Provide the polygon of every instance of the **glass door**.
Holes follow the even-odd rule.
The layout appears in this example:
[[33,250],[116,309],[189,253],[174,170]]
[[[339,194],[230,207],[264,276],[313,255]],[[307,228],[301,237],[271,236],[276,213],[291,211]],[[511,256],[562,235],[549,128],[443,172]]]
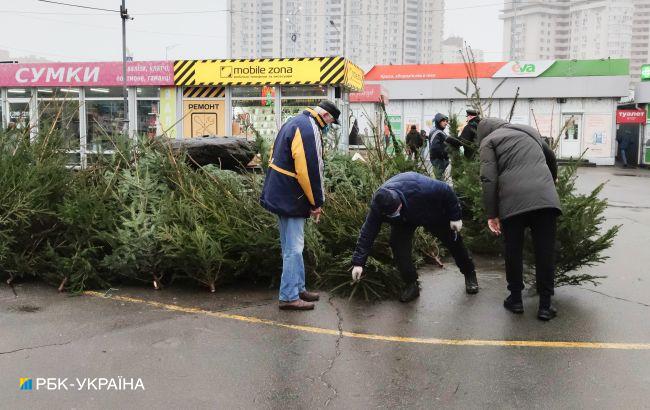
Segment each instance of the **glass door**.
[[561,136],[560,145],[560,153],[562,158],[578,158],[581,154],[582,126],[582,114],[564,114],[562,117],[562,125],[567,124]]

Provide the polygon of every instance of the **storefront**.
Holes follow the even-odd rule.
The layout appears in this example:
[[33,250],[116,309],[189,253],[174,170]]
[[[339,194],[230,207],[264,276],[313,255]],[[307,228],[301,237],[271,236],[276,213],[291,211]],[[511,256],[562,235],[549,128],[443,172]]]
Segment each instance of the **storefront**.
[[349,127],[349,92],[363,89],[363,70],[342,57],[241,60],[199,60],[127,62],[128,122],[124,121],[125,105],[122,84],[122,66],[121,62],[16,64],[0,64],[0,119],[3,127],[24,129],[29,128],[34,136],[40,129],[54,128],[64,130],[72,163],[85,165],[93,155],[110,152],[115,136],[127,131],[131,137],[164,135],[171,138],[188,138],[206,135],[254,137],[254,130],[271,139],[285,120],[325,98],[335,101],[341,110],[340,145],[346,147]]
[[647,111],[645,117],[646,121],[645,124],[640,124],[641,145],[640,143],[641,148],[639,153],[640,159],[639,163],[643,166],[647,167],[650,166],[650,64],[642,66],[642,73],[641,82],[636,86],[635,93],[635,102],[637,105],[638,109]]
[[[478,80],[481,95],[492,97],[491,104],[485,99],[484,110],[487,115],[503,118],[509,118],[515,95],[519,96],[510,122],[529,125],[537,128],[544,137],[559,139],[559,156],[564,158],[577,157],[584,152],[587,160],[600,165],[614,165],[616,153],[616,112],[619,99],[628,95],[629,75],[629,60],[605,60],[492,62],[476,63],[473,69]],[[466,110],[469,102],[464,93],[472,94],[475,90],[467,80],[467,67],[463,64],[440,64],[430,65],[375,66],[365,76],[366,85],[379,84],[385,88],[390,96],[390,103],[385,106],[394,130],[399,129],[401,139],[411,124],[430,132],[434,115],[438,112],[458,115],[460,123],[464,123]],[[569,125],[560,133],[565,124]]]

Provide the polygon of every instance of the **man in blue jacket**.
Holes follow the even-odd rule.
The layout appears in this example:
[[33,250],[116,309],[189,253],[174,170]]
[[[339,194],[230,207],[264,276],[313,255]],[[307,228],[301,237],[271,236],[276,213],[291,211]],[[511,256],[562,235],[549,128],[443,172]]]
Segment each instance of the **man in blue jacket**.
[[460,236],[462,225],[460,204],[456,195],[450,186],[444,183],[414,172],[408,172],[394,176],[382,185],[373,196],[365,222],[362,227],[353,257],[352,280],[356,281],[360,280],[369,253],[383,223],[387,221],[391,226],[390,243],[396,264],[406,284],[405,288],[400,298],[401,302],[409,302],[419,297],[419,289],[418,276],[412,258],[412,242],[416,228],[422,226],[435,237],[449,250],[461,272],[465,277],[466,293],[477,294],[479,289],[474,264]]
[[340,111],[333,102],[325,100],[316,107],[307,109],[284,124],[276,137],[260,200],[261,205],[270,212],[278,215],[283,264],[279,297],[279,308],[283,310],[311,310],[320,296],[316,293],[307,291],[305,287],[305,276],[303,256],[304,240],[304,225],[306,218],[313,216],[318,223],[324,201],[323,176],[322,137],[332,123],[338,124]]

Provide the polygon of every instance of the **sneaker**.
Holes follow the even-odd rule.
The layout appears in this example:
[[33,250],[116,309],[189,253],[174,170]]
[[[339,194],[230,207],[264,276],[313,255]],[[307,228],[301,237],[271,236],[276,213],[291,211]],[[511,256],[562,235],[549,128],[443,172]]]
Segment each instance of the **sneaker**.
[[314,302],[319,301],[319,294],[315,292],[311,292],[306,290],[304,291],[299,293],[299,298],[304,301],[310,302]]
[[524,311],[523,304],[521,300],[522,299],[513,298],[512,295],[506,298],[503,303],[504,307],[511,312],[517,314],[522,314]]
[[301,299],[298,299],[290,302],[288,301],[279,301],[279,310],[313,310],[315,306],[314,303],[308,302]]
[[557,310],[552,306],[548,306],[550,307],[540,307],[538,311],[537,318],[543,321],[548,321],[556,317],[557,315]]
[[406,285],[406,286],[401,295],[399,300],[404,303],[410,302],[416,299],[420,296],[419,281],[415,281]]
[[479,291],[479,287],[477,279],[477,276],[475,271],[473,271],[466,275],[465,276],[465,283],[466,293],[469,294],[477,294]]

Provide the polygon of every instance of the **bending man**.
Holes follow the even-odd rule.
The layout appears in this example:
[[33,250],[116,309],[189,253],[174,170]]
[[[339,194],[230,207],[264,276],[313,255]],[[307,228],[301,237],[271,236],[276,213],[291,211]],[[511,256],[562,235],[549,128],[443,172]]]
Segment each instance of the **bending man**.
[[461,272],[465,277],[466,293],[477,294],[479,289],[474,265],[463,243],[460,233],[462,226],[460,205],[456,195],[449,185],[414,172],[408,172],[394,176],[382,185],[373,196],[365,222],[362,227],[353,257],[352,279],[357,282],[360,278],[369,253],[383,223],[387,221],[391,226],[390,244],[396,264],[406,285],[400,298],[401,302],[409,302],[419,297],[418,275],[412,260],[412,243],[416,228],[422,226],[435,237],[449,250]]

